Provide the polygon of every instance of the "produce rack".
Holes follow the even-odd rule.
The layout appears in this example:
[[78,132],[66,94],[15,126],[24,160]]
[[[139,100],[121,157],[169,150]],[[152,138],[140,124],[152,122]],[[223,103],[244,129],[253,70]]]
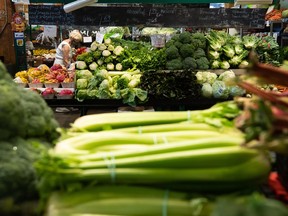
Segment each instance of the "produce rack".
[[[139,104],[139,106],[152,106],[156,110],[165,110],[165,108],[176,110],[188,110],[204,109],[208,108],[217,103],[224,100],[218,99],[196,98],[192,100],[191,99],[183,100],[164,99],[160,99],[149,96],[149,100],[143,104]],[[82,102],[75,99],[46,99],[46,103],[51,107],[71,107],[80,108],[80,116],[86,115],[89,108],[115,108],[116,111],[118,107],[127,106],[127,104],[122,104],[122,100],[108,99],[91,99],[82,101]]]

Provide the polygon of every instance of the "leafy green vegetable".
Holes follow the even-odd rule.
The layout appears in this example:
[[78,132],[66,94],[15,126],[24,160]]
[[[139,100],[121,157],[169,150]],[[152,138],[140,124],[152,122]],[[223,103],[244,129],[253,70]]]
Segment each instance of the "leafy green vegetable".
[[141,77],[140,88],[147,91],[149,95],[158,98],[169,98],[178,100],[194,98],[201,96],[201,85],[197,83],[197,79],[195,73],[190,70],[184,70],[182,71],[152,71],[143,73]]

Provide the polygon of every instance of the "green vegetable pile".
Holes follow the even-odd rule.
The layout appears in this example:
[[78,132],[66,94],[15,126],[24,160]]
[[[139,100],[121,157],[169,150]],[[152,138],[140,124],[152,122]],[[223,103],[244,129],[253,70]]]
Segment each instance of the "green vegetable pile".
[[200,71],[196,73],[197,81],[198,83],[202,85],[201,92],[202,96],[206,98],[227,99],[228,99],[239,96],[244,96],[246,92],[245,90],[238,86],[235,82],[236,75],[235,74],[232,70],[227,70],[223,72],[218,76],[217,74],[207,71]]
[[179,100],[188,99],[192,99],[201,97],[201,85],[197,82],[196,73],[190,70],[175,71],[161,70],[159,71],[151,71],[143,73],[139,87],[142,89],[147,91],[149,95],[159,99],[172,99]]
[[226,70],[230,68],[235,68],[244,67],[248,66],[248,55],[251,50],[255,50],[260,62],[274,65],[279,66],[281,62],[281,55],[280,48],[277,42],[274,37],[270,36],[260,37],[253,35],[244,35],[242,38],[238,35],[231,35],[224,31],[220,31],[212,30],[206,36],[208,43],[209,51],[210,69],[222,69]]
[[171,70],[175,70],[188,69],[194,70],[196,69],[205,70],[209,68],[209,62],[207,58],[206,51],[207,46],[206,42],[206,38],[204,34],[199,32],[195,33],[183,32],[174,36],[166,43],[164,48],[166,56],[166,65],[165,69]]
[[[248,66],[247,58],[249,51],[247,50],[251,50],[255,44],[250,44],[248,46],[246,41],[239,36],[232,36],[228,33],[224,31],[211,30],[206,36],[208,43],[209,51],[210,69],[222,69],[226,70],[230,68],[237,68],[240,66]],[[252,42],[252,36],[244,36],[251,38]],[[257,37],[254,38],[257,39]]]
[[76,98],[80,101],[87,99],[113,99],[122,100],[124,104],[127,104],[132,106],[136,106],[137,104],[145,102],[147,100],[148,96],[146,91],[139,88],[140,79],[141,75],[139,72],[109,72],[105,69],[97,69],[92,72],[88,70],[76,70]]
[[11,213],[19,214],[15,205],[24,202],[38,198],[38,193],[36,188],[37,182],[35,170],[33,164],[51,144],[60,134],[57,132],[58,124],[54,117],[54,113],[47,105],[41,96],[36,93],[17,86],[13,81],[2,62],[0,62],[0,111],[0,170],[0,215]]

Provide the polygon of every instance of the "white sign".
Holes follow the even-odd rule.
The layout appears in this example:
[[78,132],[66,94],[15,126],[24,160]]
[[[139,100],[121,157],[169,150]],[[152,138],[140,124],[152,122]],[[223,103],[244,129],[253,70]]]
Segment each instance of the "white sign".
[[104,38],[104,34],[98,32],[96,35],[96,43],[97,41],[100,45],[102,43]]
[[57,36],[57,26],[53,25],[44,25],[44,35],[49,37],[53,38]]
[[92,41],[92,37],[83,37],[83,43],[91,43]]

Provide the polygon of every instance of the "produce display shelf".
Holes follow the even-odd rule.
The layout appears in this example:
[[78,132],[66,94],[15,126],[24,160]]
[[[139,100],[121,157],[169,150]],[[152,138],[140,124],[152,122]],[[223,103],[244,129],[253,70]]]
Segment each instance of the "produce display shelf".
[[[137,106],[152,106],[156,110],[164,110],[168,108],[171,110],[194,110],[205,109],[210,107],[219,102],[226,101],[219,99],[210,99],[200,98],[180,100],[170,99],[160,99],[151,97],[148,102],[142,103]],[[46,102],[50,107],[72,107],[79,108],[81,112],[81,116],[86,115],[89,108],[113,108],[117,109],[118,107],[129,106],[129,105],[123,103],[122,100],[108,99],[88,99],[83,101],[79,101],[76,99],[47,99]]]

